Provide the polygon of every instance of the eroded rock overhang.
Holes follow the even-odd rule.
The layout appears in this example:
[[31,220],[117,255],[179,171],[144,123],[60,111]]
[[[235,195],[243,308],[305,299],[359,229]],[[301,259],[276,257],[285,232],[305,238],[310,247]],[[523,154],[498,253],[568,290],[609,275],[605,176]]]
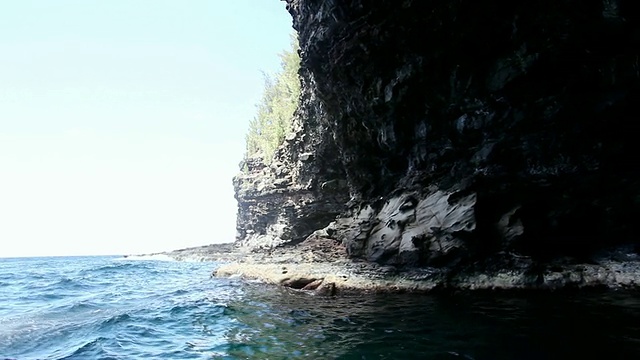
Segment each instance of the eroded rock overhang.
[[235,180],[240,209],[238,224],[240,243],[266,247],[300,242],[313,233],[343,242],[351,255],[383,263],[407,265],[454,266],[486,261],[496,267],[527,267],[541,261],[582,261],[604,253],[633,258],[637,242],[633,225],[640,214],[640,163],[635,132],[640,100],[640,33],[638,5],[631,0],[510,2],[498,1],[330,1],[288,0],[288,5],[301,46],[303,94],[293,133],[278,153],[274,165],[260,172],[261,191],[252,194],[244,176]]

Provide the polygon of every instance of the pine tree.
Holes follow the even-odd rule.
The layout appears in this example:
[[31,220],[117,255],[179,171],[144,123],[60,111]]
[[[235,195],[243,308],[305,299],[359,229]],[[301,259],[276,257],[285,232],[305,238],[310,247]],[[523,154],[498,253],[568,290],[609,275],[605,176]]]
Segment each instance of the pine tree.
[[273,76],[264,73],[265,82],[262,98],[257,107],[257,114],[249,124],[249,128],[246,138],[246,150],[245,157],[250,157],[258,154],[262,155],[266,163],[270,163],[276,148],[282,144],[286,135],[291,129],[292,118],[297,106],[300,93],[300,81],[298,75],[300,60],[298,53],[298,42],[296,37],[292,36],[291,43],[291,50],[286,50],[279,54],[282,69]]

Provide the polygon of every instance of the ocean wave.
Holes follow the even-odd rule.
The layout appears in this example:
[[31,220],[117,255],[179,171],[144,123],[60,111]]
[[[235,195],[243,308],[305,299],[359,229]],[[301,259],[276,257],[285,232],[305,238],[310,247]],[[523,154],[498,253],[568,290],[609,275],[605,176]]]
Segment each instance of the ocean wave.
[[108,319],[102,321],[100,325],[101,328],[109,328],[115,325],[116,325],[127,322],[133,318],[130,315],[126,313],[122,313],[108,318]]
[[124,262],[115,261],[104,265],[102,265],[94,268],[83,270],[81,274],[83,275],[92,274],[103,272],[118,271],[125,269],[145,269],[148,267],[144,263]]
[[[91,285],[82,277],[62,277],[46,285],[43,289],[44,290],[52,291],[53,290],[57,292],[59,291],[80,290],[91,288]],[[55,295],[60,295],[58,294],[52,294]]]
[[163,254],[156,254],[152,255],[136,255],[113,259],[116,261],[176,261],[175,259],[167,255]]
[[76,286],[82,285],[77,279],[66,277],[62,277],[56,281],[49,284],[47,287],[58,288],[62,288]]
[[97,359],[104,354],[104,350],[102,348],[101,344],[108,339],[102,337],[98,337],[85,343],[81,345],[70,354],[57,359],[60,360],[85,359]]
[[176,296],[185,295],[190,293],[190,291],[185,289],[178,289],[169,294],[172,296]]
[[195,304],[191,303],[187,304],[181,305],[176,305],[170,308],[168,312],[172,316],[185,314],[193,312],[193,311],[199,307]]
[[82,301],[76,302],[68,306],[67,311],[74,312],[92,310],[97,310],[101,308],[98,305],[93,302],[88,300],[86,300]]

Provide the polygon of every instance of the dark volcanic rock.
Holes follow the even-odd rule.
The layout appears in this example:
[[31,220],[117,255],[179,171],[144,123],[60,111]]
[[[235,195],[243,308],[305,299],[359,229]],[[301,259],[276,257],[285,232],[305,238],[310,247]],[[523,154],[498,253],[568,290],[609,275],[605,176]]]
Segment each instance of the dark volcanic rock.
[[236,197],[238,201],[237,242],[240,246],[252,249],[266,249],[299,243],[318,229],[322,229],[344,211],[348,195],[343,167],[338,166],[339,153],[330,133],[320,120],[327,116],[323,105],[316,97],[314,91],[316,87],[313,75],[301,68],[302,82],[302,91],[299,107],[296,112],[292,132],[287,135],[284,144],[280,146],[269,166],[260,158],[250,158],[240,165],[247,169],[233,179]]
[[640,12],[635,0],[561,0],[529,2],[480,1],[364,0],[327,1],[287,0],[301,47],[303,94],[294,129],[269,168],[248,164],[250,172],[234,179],[239,206],[238,243],[252,247],[269,247],[298,243],[319,229],[322,236],[343,243],[351,256],[385,264],[446,268],[453,272],[496,271],[514,268],[530,271],[534,279],[553,267],[612,260],[602,254],[625,253],[623,258],[635,258],[639,248],[632,221],[640,216],[640,161],[635,129],[640,115]]

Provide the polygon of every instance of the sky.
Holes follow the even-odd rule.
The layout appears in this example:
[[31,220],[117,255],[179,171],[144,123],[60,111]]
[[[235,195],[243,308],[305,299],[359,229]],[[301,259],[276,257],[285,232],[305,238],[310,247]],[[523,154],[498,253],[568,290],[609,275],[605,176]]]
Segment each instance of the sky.
[[272,73],[280,68],[279,52],[290,48],[291,18],[280,0],[54,0],[3,1],[0,13],[0,257],[80,255],[116,255],[148,253],[235,240],[236,201],[233,197],[232,179],[243,156],[245,134],[263,90],[263,72]]

